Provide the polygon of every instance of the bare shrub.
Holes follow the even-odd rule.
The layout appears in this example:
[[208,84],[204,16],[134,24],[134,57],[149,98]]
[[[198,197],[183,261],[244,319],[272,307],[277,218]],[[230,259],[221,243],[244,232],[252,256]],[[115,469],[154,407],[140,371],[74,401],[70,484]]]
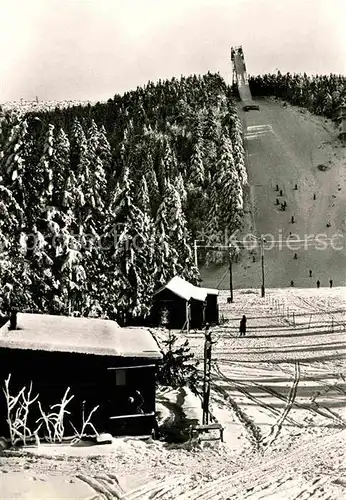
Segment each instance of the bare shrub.
[[[61,402],[50,407],[50,413],[46,414],[43,409],[41,405],[40,401],[38,401],[39,408],[41,416],[37,421],[37,423],[40,422],[45,425],[47,433],[44,438],[49,442],[52,443],[62,442],[65,432],[64,421],[65,415],[69,415],[71,413],[65,408],[74,397],[72,394],[68,399],[68,394],[70,390],[70,387],[68,387],[65,393]],[[51,410],[58,409],[55,411]]]
[[40,425],[35,431],[31,431],[28,426],[28,417],[30,408],[37,399],[39,395],[37,395],[31,399],[32,385],[30,382],[30,386],[26,394],[26,387],[23,387],[15,397],[10,394],[9,383],[10,385],[11,373],[8,377],[5,381],[5,386],[3,390],[6,399],[7,407],[7,421],[9,428],[11,445],[13,446],[21,442],[26,445],[28,441],[34,439],[38,432]]
[[86,420],[85,417],[85,401],[83,401],[82,408],[82,428],[79,432],[71,422],[70,423],[73,428],[75,432],[75,435],[72,441],[72,445],[80,441],[85,435],[85,431],[88,426],[92,429],[95,434],[98,435],[98,432],[94,426],[90,421],[93,414],[99,408],[99,404],[91,410]]
[[[38,432],[44,426],[46,432],[44,436],[45,440],[50,443],[61,443],[65,437],[65,416],[72,414],[66,408],[75,396],[69,395],[70,387],[67,388],[60,403],[50,406],[46,413],[42,407],[41,403],[38,399],[39,395],[31,398],[32,388],[32,381],[28,390],[24,386],[15,397],[10,394],[10,385],[11,373],[5,381],[5,386],[3,390],[6,399],[7,409],[7,422],[9,427],[10,439],[11,446],[14,446],[21,442],[24,446],[30,441],[34,441],[39,444]],[[95,435],[99,434],[91,421],[91,417],[99,407],[99,405],[93,407],[86,419],[85,410],[85,401],[83,401],[82,408],[82,427],[79,432],[72,422],[69,422],[75,433],[72,437],[72,445],[83,439],[86,435],[86,429],[91,428]],[[28,426],[29,415],[36,400],[38,405],[41,416],[36,421],[37,427],[32,431]]]

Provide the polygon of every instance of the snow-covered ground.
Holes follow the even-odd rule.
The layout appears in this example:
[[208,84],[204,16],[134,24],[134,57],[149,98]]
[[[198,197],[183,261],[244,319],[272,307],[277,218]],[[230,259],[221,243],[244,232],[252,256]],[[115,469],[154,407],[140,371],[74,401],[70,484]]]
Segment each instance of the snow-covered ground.
[[[170,444],[150,440],[146,441],[130,438],[115,439],[112,445],[60,449],[44,446],[32,452],[8,454],[0,459],[3,484],[9,489],[10,472],[17,472],[16,483],[25,478],[35,485],[54,476],[54,480],[83,482],[102,498],[117,498],[204,499],[256,499],[260,498],[283,499],[342,499],[346,491],[344,452],[346,432],[345,391],[345,333],[346,288],[316,289],[268,289],[264,300],[257,290],[236,290],[233,304],[227,304],[227,292],[220,295],[220,308],[224,323],[211,331],[215,342],[213,350],[211,408],[212,416],[225,427],[224,443],[216,442]],[[187,425],[201,419],[201,401],[187,389],[173,390],[162,388],[158,391],[158,409],[160,422]],[[192,349],[198,358],[202,359],[204,332],[179,333],[182,342],[188,337]],[[239,339],[238,328],[242,314],[247,316],[248,336]],[[165,336],[165,332],[157,331],[158,338]]]

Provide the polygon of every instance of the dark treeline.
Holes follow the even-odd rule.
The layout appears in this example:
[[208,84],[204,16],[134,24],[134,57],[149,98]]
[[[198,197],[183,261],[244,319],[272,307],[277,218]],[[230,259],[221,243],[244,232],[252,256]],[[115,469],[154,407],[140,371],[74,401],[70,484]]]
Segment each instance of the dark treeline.
[[148,313],[153,290],[176,274],[198,283],[198,272],[194,265],[192,246],[194,237],[202,237],[214,241],[241,225],[243,213],[243,186],[247,183],[241,125],[230,95],[230,89],[218,74],[209,74],[158,82],[95,105],[79,106],[21,116],[15,113],[2,113],[0,127],[0,289],[3,310],[11,307],[58,314],[72,313],[86,315],[104,314],[121,321],[125,316],[140,317]]
[[286,100],[294,105],[301,106],[318,115],[323,115],[330,118],[335,118],[335,114],[338,107],[345,104],[346,96],[346,76],[331,74],[328,76],[309,76],[305,74],[281,74],[279,71],[274,74],[267,74],[249,78],[249,82],[251,93],[255,96],[275,96]]

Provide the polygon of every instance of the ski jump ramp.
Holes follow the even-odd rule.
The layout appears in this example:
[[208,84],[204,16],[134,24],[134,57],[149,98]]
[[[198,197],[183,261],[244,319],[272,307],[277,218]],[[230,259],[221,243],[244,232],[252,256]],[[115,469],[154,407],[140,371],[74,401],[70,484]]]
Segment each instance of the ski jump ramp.
[[236,82],[238,89],[240,98],[242,102],[244,111],[252,110],[259,110],[259,106],[252,99],[251,91],[250,91],[243,52],[242,47],[231,48],[231,56],[233,67],[233,78]]

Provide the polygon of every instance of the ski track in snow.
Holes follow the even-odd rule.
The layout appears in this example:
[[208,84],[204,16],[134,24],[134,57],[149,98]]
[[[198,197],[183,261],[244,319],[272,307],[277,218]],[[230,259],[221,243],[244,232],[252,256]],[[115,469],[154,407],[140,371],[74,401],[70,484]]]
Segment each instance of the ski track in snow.
[[[214,330],[214,337],[217,341],[214,350],[214,361],[212,365],[212,403],[218,405],[222,402],[229,407],[235,421],[243,425],[249,442],[265,456],[270,456],[270,448],[281,436],[281,442],[290,438],[290,431],[286,431],[285,437],[280,435],[286,424],[302,432],[318,421],[322,429],[327,429],[332,425],[337,431],[346,427],[346,419],[335,410],[328,407],[328,401],[318,402],[330,395],[330,402],[334,403],[335,393],[344,396],[345,392],[341,370],[335,370],[327,355],[323,360],[324,345],[330,339],[331,347],[337,351],[339,346],[344,347],[345,306],[341,297],[341,301],[302,296],[297,292],[288,298],[286,303],[296,314],[296,326],[286,324],[268,305],[258,313],[258,297],[248,297],[237,306],[233,305],[233,312],[230,323]],[[216,483],[176,496],[166,496],[162,498],[201,499],[257,499],[261,498],[290,499],[294,500],[339,498],[337,493],[331,494],[333,479],[329,476],[318,476],[308,481],[302,477],[283,476],[277,479],[270,479],[265,483],[232,493],[234,477],[221,480],[222,486],[218,487]],[[325,330],[318,338],[322,340],[312,346],[319,345],[322,352],[322,360],[309,359],[309,353],[304,357],[286,360],[279,357],[279,363],[274,353],[273,365],[269,355],[266,361],[257,361],[260,351],[269,352],[267,334],[253,327],[247,339],[239,339],[236,333],[239,319],[244,312],[250,320],[257,317],[260,324],[268,320],[268,327],[277,327],[283,334],[281,340],[279,331],[276,348],[279,354],[281,345],[292,340],[284,336],[288,333],[299,334],[308,338],[302,343],[291,343],[285,348],[294,354],[304,345],[309,346],[321,327]],[[290,376],[290,385],[282,393],[282,387],[274,388],[264,383],[255,381],[256,377],[252,375],[250,389],[242,379],[249,369],[261,373],[266,372],[270,374],[269,378]],[[248,400],[271,415],[272,422],[268,431],[264,435],[261,424],[256,423],[256,417],[250,414],[247,404]],[[254,342],[261,341],[261,345],[248,352],[244,365],[241,360],[232,361],[232,357],[225,357],[225,346],[228,352],[233,348],[233,358],[240,348],[240,342]],[[194,335],[194,347],[200,358],[202,353],[203,335]],[[318,321],[310,325],[305,335],[301,329],[309,322],[310,315],[318,314]],[[309,400],[300,394],[300,389],[304,395],[304,384],[316,384],[309,394]],[[258,392],[271,397],[271,401],[267,402],[258,396]],[[277,400],[285,404],[279,410],[271,402]],[[334,329],[333,333],[329,327],[331,314],[334,319]],[[200,340],[200,346],[196,346],[196,339]],[[256,389],[255,395],[250,391]],[[236,326],[232,326],[236,318]],[[341,478],[338,482],[343,485]],[[297,452],[302,453],[299,447]]]

